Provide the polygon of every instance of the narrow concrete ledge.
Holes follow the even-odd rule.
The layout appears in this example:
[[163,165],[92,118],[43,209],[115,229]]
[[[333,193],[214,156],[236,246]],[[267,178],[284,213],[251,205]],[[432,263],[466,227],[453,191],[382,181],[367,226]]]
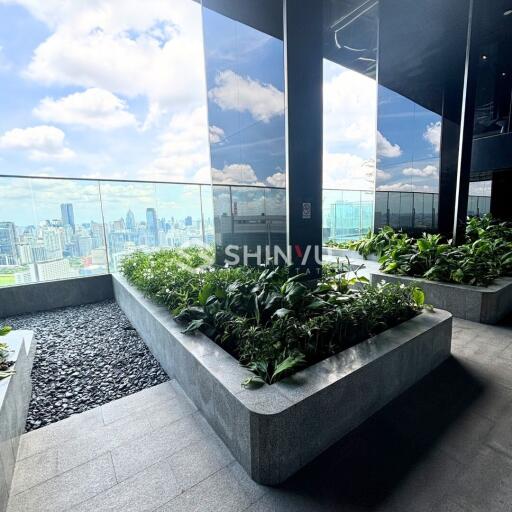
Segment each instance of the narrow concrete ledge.
[[349,260],[358,260],[365,259],[369,261],[378,261],[378,257],[372,253],[365,258],[360,254],[356,251],[346,249],[342,249],[323,246],[322,249],[322,254],[341,258],[349,258]]
[[97,302],[108,299],[113,297],[112,281],[110,273],[103,275],[68,279],[0,288],[0,318],[28,313]]
[[6,508],[21,436],[24,432],[29,403],[31,396],[32,388],[30,376],[34,357],[36,344],[33,340],[33,331],[13,331],[1,339],[7,343],[11,352],[9,359],[16,362],[12,368],[16,372],[11,376],[0,381],[0,512],[4,512]]
[[170,376],[177,379],[185,391],[253,480],[263,484],[277,484],[285,480],[445,360],[450,355],[452,315],[444,311],[425,312],[407,322],[308,368],[272,386],[266,384],[254,391],[241,388],[241,381],[252,374],[205,335],[186,335],[164,307],[156,305],[147,299],[121,276],[113,275],[113,283],[116,300],[155,356]]
[[425,294],[425,302],[435,307],[449,311],[456,317],[471,321],[489,324],[495,324],[512,312],[512,278],[500,278],[487,287],[481,287],[438,282],[419,278],[393,275],[371,271],[371,283],[375,284],[383,280],[387,282],[418,286],[422,288]]

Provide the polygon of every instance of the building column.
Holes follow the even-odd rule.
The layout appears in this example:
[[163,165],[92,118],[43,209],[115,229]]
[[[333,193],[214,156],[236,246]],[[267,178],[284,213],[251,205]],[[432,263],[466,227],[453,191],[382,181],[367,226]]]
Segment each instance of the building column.
[[464,80],[459,143],[459,150],[457,170],[457,183],[455,201],[455,212],[453,226],[453,238],[456,244],[464,241],[468,201],[474,129],[474,116],[478,73],[479,51],[479,30],[478,26],[483,0],[470,0],[466,49]]
[[459,124],[451,120],[443,114],[441,133],[441,143],[439,185],[438,214],[438,231],[448,239],[452,238],[455,213],[455,204],[457,188],[458,150],[459,150],[460,128]]
[[287,193],[287,237],[292,263],[298,272],[308,272],[312,275],[319,271],[320,266],[315,260],[315,253],[321,257],[322,235],[322,192],[323,110],[322,92],[323,82],[323,28],[322,3],[315,0],[283,0],[285,84]]
[[507,171],[494,172],[492,177],[491,200],[490,211],[492,216],[500,220],[512,221],[512,203],[510,195],[512,188],[512,170],[505,170]]

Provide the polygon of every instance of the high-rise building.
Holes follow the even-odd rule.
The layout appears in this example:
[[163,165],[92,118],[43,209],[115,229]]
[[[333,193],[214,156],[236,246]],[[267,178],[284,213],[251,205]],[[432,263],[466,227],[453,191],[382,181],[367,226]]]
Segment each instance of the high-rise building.
[[47,258],[48,260],[52,260],[61,259],[63,256],[63,248],[60,233],[57,228],[45,228],[42,233],[44,246],[46,250]]
[[126,215],[125,226],[127,230],[131,231],[135,229],[135,217],[133,212],[129,209]]
[[75,229],[75,224],[73,206],[71,203],[65,203],[60,205],[61,209],[61,214],[62,222],[63,226],[71,226],[74,233]]
[[15,226],[13,222],[0,222],[0,264],[9,265],[15,265],[17,262],[16,237]]
[[148,246],[156,246],[158,242],[158,231],[156,210],[153,208],[146,208],[146,219],[148,239]]

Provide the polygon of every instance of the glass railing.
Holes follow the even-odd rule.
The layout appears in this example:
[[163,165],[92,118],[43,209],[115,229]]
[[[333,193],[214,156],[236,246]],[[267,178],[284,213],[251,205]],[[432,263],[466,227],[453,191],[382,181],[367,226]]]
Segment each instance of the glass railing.
[[[231,243],[279,245],[286,242],[285,190],[281,188],[215,185],[203,184],[1,176],[0,176],[0,287],[76,277],[85,277],[117,271],[123,257],[136,250],[150,251],[161,248],[203,244],[209,245]],[[435,227],[437,200],[436,194],[400,193],[325,189],[323,195],[323,239],[342,240],[356,239],[366,234],[373,226],[375,217],[377,227],[386,223],[396,223],[401,227]],[[469,214],[485,213],[489,208],[489,197],[471,196]],[[214,195],[216,203],[215,214],[213,206]]]

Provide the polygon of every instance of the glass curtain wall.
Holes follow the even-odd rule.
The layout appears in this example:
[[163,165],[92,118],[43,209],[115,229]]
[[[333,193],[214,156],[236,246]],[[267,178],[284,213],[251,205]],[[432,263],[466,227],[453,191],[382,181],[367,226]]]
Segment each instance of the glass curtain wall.
[[213,186],[213,204],[217,261],[222,264],[226,255],[225,250],[228,245],[237,246],[241,252],[244,246],[253,253],[257,247],[276,246],[284,247],[286,243],[285,144],[283,41],[273,37],[203,6],[203,22],[212,180]]
[[325,57],[323,69],[324,73],[323,98],[324,111],[323,116],[323,238],[340,241],[360,238],[372,228],[376,165],[377,86],[376,81],[378,20],[378,2],[357,3],[344,1],[325,1],[324,6],[325,23],[324,40]]

